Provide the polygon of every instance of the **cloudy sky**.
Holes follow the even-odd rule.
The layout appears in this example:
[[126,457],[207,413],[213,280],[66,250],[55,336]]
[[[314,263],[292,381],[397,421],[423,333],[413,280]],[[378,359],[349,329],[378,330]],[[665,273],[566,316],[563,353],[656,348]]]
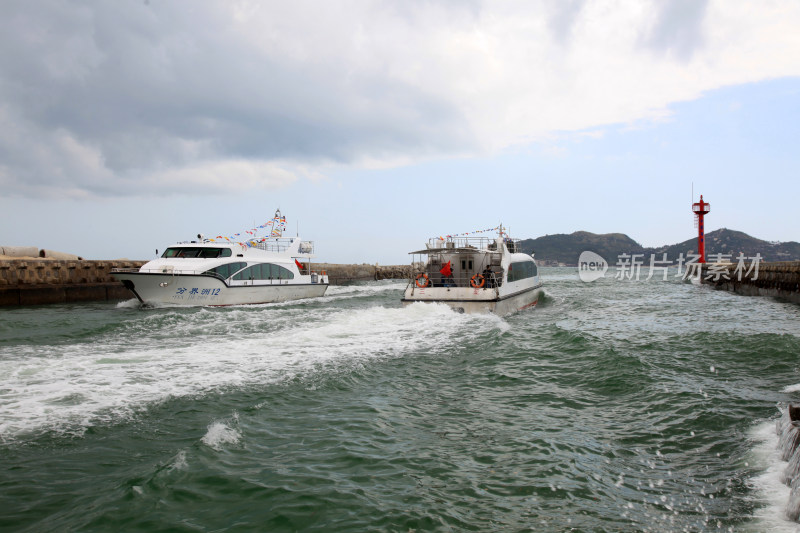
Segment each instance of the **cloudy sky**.
[[280,207],[291,229],[316,242],[320,261],[401,263],[430,236],[492,227],[502,222],[519,238],[578,231],[626,233],[644,245],[672,244],[693,236],[692,189],[713,204],[706,230],[729,227],[769,240],[800,240],[797,201],[800,191],[800,3],[795,0],[618,0],[464,1],[440,0],[291,2],[170,0],[70,1],[66,0],[4,1],[0,32],[0,245],[28,245],[68,252],[95,259],[152,257],[156,248],[203,233],[229,235],[263,223]]

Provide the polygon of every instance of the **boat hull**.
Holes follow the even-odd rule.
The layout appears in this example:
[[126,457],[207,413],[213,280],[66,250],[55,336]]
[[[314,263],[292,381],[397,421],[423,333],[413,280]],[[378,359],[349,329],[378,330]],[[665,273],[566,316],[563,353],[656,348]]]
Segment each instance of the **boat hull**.
[[401,304],[405,306],[418,302],[439,303],[446,304],[458,312],[469,313],[490,313],[502,316],[527,308],[535,306],[543,292],[543,286],[539,284],[525,289],[504,295],[498,293],[492,289],[456,288],[446,288],[440,287],[421,289],[407,289]]
[[153,305],[221,306],[270,303],[323,296],[329,284],[320,283],[289,283],[276,280],[272,283],[256,284],[244,282],[240,285],[228,285],[220,279],[211,276],[130,272],[113,272],[112,276],[121,281],[142,303]]

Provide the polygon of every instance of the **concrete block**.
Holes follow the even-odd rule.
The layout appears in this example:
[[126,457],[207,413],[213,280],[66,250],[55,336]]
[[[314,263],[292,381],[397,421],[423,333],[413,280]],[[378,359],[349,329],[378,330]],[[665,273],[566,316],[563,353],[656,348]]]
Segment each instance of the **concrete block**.
[[106,300],[107,296],[106,287],[103,285],[92,285],[88,286],[72,286],[64,288],[65,298],[65,302],[101,301]]
[[42,249],[37,255],[40,257],[45,258],[63,260],[77,260],[81,259],[79,256],[72,254],[50,250]]
[[20,292],[19,288],[15,287],[0,287],[0,306],[16,306],[20,305]]
[[23,246],[3,246],[0,250],[2,250],[0,254],[10,257],[39,257],[39,252],[37,247]]
[[47,287],[32,287],[20,288],[19,293],[19,301],[20,305],[40,305],[58,303],[66,303],[65,291],[63,287],[55,286],[49,286]]
[[116,282],[115,284],[107,286],[107,295],[106,299],[110,301],[126,301],[135,298],[135,295],[120,283]]

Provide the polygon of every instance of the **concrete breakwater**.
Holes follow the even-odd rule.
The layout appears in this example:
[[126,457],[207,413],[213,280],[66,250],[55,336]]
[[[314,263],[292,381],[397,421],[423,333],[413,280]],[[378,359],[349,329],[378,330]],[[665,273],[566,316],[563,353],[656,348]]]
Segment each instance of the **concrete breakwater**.
[[319,263],[313,263],[312,270],[319,272],[325,271],[329,279],[329,283],[333,285],[340,285],[355,281],[362,281],[392,279],[410,279],[412,274],[411,265],[384,265],[384,266],[365,264],[358,265]]
[[[117,260],[67,260],[27,258],[0,260],[0,306],[39,305],[45,304],[108,300],[126,300],[132,298],[132,294],[110,275],[112,268],[140,268],[147,261]],[[333,264],[313,264],[312,269],[317,272],[325,271],[331,284],[338,285],[359,281],[390,279],[408,279],[411,275],[411,266],[393,266]]]
[[121,260],[108,261],[28,259],[0,260],[0,306],[31,305],[117,299],[122,300],[130,298],[130,292],[110,276],[110,271],[114,268],[137,268],[146,262]]
[[704,265],[702,280],[717,289],[726,290],[748,296],[767,296],[779,298],[796,303],[800,303],[800,261],[788,261],[784,262],[759,263],[757,270],[754,268],[749,271],[750,265],[742,271],[736,272],[737,264],[732,263]]

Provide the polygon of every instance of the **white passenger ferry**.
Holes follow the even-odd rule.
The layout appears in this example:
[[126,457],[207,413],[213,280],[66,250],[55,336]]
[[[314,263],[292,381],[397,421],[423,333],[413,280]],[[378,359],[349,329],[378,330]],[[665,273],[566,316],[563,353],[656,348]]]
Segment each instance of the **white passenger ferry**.
[[470,313],[487,312],[503,315],[536,305],[544,289],[533,256],[520,252],[518,239],[510,239],[499,225],[497,237],[469,236],[449,236],[429,239],[425,249],[409,253],[424,260],[412,261],[413,276],[405,290],[402,301],[403,305],[419,302],[434,302],[445,303],[457,311]]
[[273,220],[265,226],[270,226],[270,236],[235,242],[228,238],[208,239],[199,234],[196,241],[182,242],[168,247],[159,258],[146,263],[140,269],[114,269],[111,273],[114,278],[121,281],[142,303],[154,305],[165,304],[197,306],[203,305],[216,306],[268,303],[323,296],[328,286],[326,273],[313,270],[312,263],[314,244],[296,237],[283,237],[285,219],[278,210]]

